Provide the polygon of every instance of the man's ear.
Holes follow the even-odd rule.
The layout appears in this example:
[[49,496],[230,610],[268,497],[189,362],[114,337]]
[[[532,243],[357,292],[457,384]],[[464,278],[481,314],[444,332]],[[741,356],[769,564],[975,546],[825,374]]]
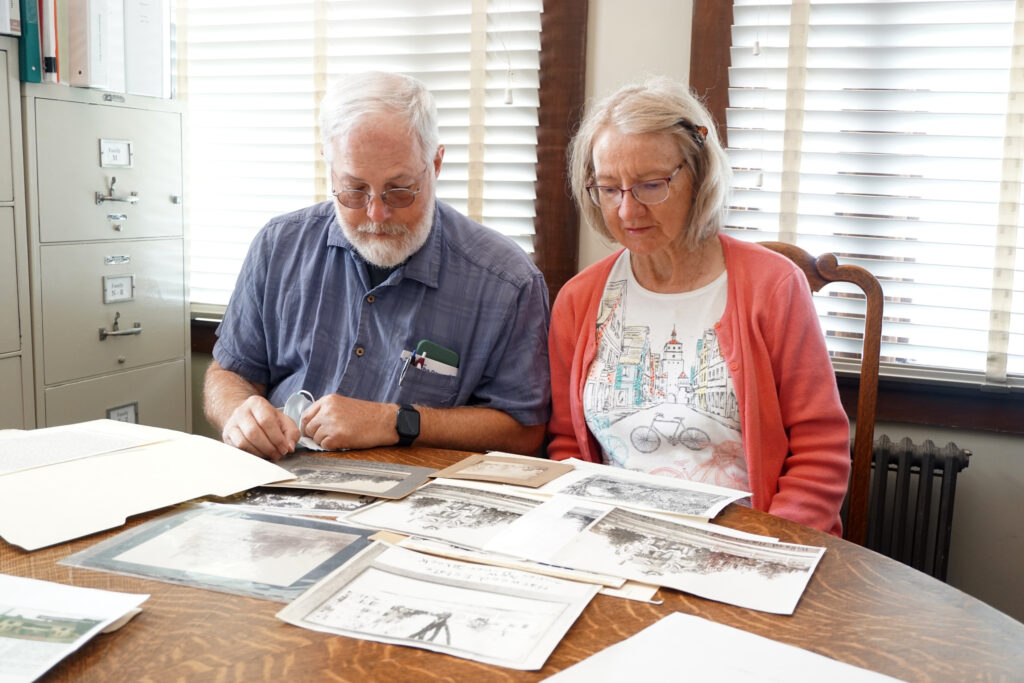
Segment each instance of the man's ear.
[[439,176],[445,150],[444,145],[439,145],[435,154],[434,160],[435,178]]

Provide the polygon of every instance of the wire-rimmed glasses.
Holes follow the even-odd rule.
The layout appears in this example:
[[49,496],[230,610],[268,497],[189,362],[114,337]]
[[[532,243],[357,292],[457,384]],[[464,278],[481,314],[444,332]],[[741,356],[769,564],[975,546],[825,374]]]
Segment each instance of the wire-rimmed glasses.
[[617,208],[622,202],[624,192],[629,191],[637,201],[645,205],[657,204],[665,201],[669,197],[670,183],[682,168],[684,164],[679,164],[669,177],[644,180],[628,188],[598,185],[587,185],[586,189],[593,203],[603,208]]
[[374,196],[379,197],[383,203],[392,208],[405,208],[411,205],[415,200],[417,195],[422,191],[422,187],[415,190],[409,188],[399,187],[383,191],[379,194],[355,189],[332,190],[331,194],[346,208],[357,210],[366,207]]

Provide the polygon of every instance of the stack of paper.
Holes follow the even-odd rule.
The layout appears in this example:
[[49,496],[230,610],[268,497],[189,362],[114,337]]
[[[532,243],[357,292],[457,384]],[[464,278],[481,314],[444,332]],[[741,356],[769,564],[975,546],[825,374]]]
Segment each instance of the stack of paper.
[[199,436],[107,420],[31,431],[11,430],[0,432],[0,459],[6,468],[0,471],[0,537],[30,551],[122,525],[129,516],[207,495],[227,496],[252,487],[292,478],[291,474],[279,466],[219,442]]

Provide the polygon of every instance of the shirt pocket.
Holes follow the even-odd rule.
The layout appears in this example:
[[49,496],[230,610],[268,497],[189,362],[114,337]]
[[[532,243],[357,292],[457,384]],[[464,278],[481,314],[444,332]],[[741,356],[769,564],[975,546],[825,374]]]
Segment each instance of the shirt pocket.
[[456,403],[459,387],[459,377],[429,371],[413,366],[409,366],[401,380],[396,401],[398,403],[418,404],[429,407],[453,407]]

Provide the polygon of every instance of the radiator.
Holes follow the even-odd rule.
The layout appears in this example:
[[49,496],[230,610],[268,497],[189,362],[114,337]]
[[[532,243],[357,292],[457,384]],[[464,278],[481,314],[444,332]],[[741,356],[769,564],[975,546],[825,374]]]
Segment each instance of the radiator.
[[883,434],[874,443],[866,546],[941,580],[946,579],[956,485],[959,472],[967,467],[971,452],[950,443],[939,449],[930,439],[917,446],[907,437],[895,443]]

